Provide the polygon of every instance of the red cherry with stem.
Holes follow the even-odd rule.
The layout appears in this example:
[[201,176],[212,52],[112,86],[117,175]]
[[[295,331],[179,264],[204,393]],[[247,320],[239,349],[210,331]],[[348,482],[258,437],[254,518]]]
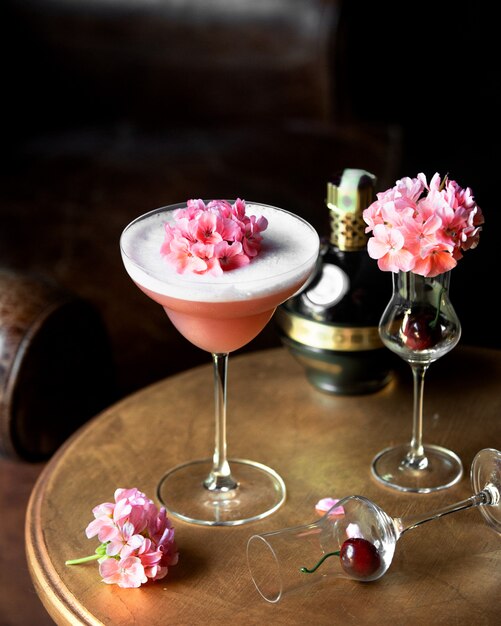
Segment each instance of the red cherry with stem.
[[363,538],[348,538],[342,545],[340,552],[340,558],[342,567],[346,573],[353,577],[361,579],[365,579],[370,577],[377,572],[381,565],[381,558],[377,549],[372,543]]
[[381,568],[381,558],[377,549],[372,543],[365,539],[361,538],[348,538],[342,545],[340,551],[331,552],[324,554],[316,564],[311,568],[303,567],[299,568],[302,573],[312,574],[319,568],[326,559],[335,556],[339,556],[341,565],[345,572],[352,578],[360,580],[370,580],[375,573]]
[[428,311],[414,311],[405,315],[402,324],[402,333],[404,337],[404,342],[407,347],[413,350],[422,350],[431,348],[439,342],[441,338],[441,327],[436,315]]

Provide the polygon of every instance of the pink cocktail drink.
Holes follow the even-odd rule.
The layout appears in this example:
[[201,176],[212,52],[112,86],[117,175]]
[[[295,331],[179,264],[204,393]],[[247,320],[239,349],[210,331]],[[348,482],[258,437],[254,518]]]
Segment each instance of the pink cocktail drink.
[[[244,346],[258,335],[271,318],[277,306],[298,292],[312,274],[319,254],[319,238],[313,227],[301,218],[284,210],[258,203],[239,201],[232,204],[230,224],[224,217],[229,204],[212,208],[219,212],[217,237],[224,233],[224,240],[206,246],[205,241],[214,235],[210,227],[215,219],[203,201],[195,201],[196,219],[185,204],[171,205],[140,216],[125,228],[120,241],[122,257],[126,269],[135,284],[148,296],[163,307],[168,317],[181,334],[194,345],[211,353],[213,357],[216,424],[214,453],[212,459],[195,460],[172,468],[161,479],[156,493],[171,515],[192,523],[207,525],[236,525],[261,519],[277,510],[285,500],[286,492],[284,481],[274,470],[260,463],[246,459],[226,459],[226,386],[228,354]],[[236,229],[238,237],[231,238]]]
[[216,302],[197,302],[170,297],[157,293],[138,285],[148,296],[163,306],[166,313],[173,324],[182,335],[192,343],[202,349],[212,353],[222,353],[234,351],[248,343],[258,335],[271,318],[277,306],[296,292],[302,286],[302,281],[285,289],[281,289],[269,296],[252,298],[238,301]]
[[163,223],[169,222],[173,211],[170,207],[149,213],[130,224],[122,239],[122,252],[126,269],[140,289],[163,307],[169,318],[180,333],[193,344],[211,353],[231,352],[245,345],[258,335],[271,318],[277,306],[286,300],[299,290],[311,273],[318,255],[319,241],[315,230],[300,218],[280,209],[263,205],[248,203],[250,213],[268,218],[268,224],[260,254],[247,266],[226,272],[221,276],[190,274],[179,275],[159,254],[164,234]]

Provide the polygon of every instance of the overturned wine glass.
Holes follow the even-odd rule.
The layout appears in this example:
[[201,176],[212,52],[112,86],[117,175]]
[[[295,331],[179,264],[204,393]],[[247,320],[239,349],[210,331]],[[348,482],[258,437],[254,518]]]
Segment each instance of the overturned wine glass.
[[402,517],[391,517],[375,503],[363,496],[353,495],[339,501],[317,521],[305,525],[254,535],[249,538],[247,545],[247,560],[251,576],[257,590],[267,602],[276,603],[287,593],[323,580],[326,576],[348,578],[366,582],[375,580],[383,576],[390,566],[398,539],[407,531],[424,523],[461,510],[478,507],[488,524],[501,535],[501,452],[492,448],[485,448],[477,453],[472,463],[470,477],[474,495],[465,500],[444,507],[427,514]]

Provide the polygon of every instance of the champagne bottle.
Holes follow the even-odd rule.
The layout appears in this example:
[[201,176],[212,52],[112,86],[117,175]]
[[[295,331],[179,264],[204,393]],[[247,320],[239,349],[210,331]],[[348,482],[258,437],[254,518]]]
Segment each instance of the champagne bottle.
[[330,217],[330,237],[323,240],[317,268],[313,278],[301,292],[278,308],[276,319],[282,342],[305,368],[307,377],[314,386],[324,391],[339,394],[359,394],[375,392],[385,386],[391,378],[391,355],[381,342],[378,331],[378,323],[385,308],[391,297],[391,281],[368,254],[363,211],[374,199],[376,177],[367,171],[358,169],[345,169],[341,174],[328,183],[326,204]]

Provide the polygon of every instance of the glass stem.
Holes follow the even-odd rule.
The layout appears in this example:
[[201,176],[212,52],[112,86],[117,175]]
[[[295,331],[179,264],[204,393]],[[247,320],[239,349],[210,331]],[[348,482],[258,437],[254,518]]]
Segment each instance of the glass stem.
[[234,489],[238,486],[235,480],[232,478],[230,468],[227,458],[226,423],[227,381],[228,353],[213,353],[214,387],[215,415],[215,445],[213,457],[213,467],[208,477],[204,482],[204,486],[211,491],[216,491],[225,492]]
[[418,515],[401,518],[396,518],[393,520],[399,537],[405,532],[422,524],[439,518],[452,513],[478,506],[494,504],[491,490],[487,488],[465,500],[460,501],[432,512]]
[[404,462],[406,466],[412,469],[421,470],[426,468],[428,461],[424,453],[422,438],[423,428],[423,406],[424,384],[424,376],[430,364],[423,364],[411,363],[411,367],[413,375],[413,422],[412,437],[409,451]]

